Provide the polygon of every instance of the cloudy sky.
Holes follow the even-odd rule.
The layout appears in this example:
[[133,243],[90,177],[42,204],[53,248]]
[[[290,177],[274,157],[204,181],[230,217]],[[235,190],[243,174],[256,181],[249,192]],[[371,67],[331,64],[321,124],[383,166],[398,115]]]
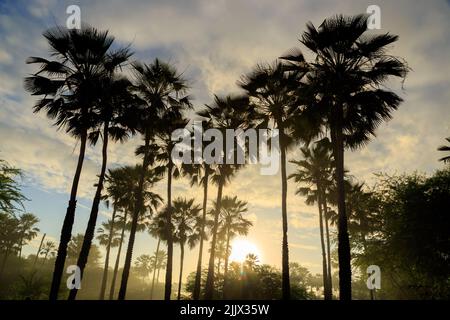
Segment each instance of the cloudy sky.
[[[31,110],[35,99],[23,91],[23,77],[33,72],[33,67],[25,64],[27,56],[48,56],[48,48],[42,36],[43,31],[57,24],[65,24],[67,5],[79,4],[82,20],[100,29],[109,29],[120,45],[131,45],[135,53],[134,58],[147,62],[157,57],[172,63],[188,78],[196,107],[211,102],[213,94],[237,92],[236,80],[258,62],[272,61],[290,48],[301,45],[297,41],[309,20],[318,25],[327,17],[338,13],[349,14],[364,13],[369,5],[377,4],[381,9],[381,32],[390,32],[399,35],[400,39],[390,52],[405,58],[412,70],[404,84],[396,82],[390,84],[405,100],[390,122],[379,128],[377,138],[364,149],[346,155],[346,165],[353,175],[370,183],[374,172],[399,173],[417,171],[429,173],[442,166],[436,161],[440,156],[436,149],[450,133],[450,69],[448,61],[450,50],[450,3],[444,0],[410,1],[240,0],[194,0],[113,1],[0,0],[0,158],[24,170],[23,190],[30,200],[26,204],[26,209],[40,217],[39,227],[49,238],[58,239],[68,198],[68,192],[76,164],[77,142],[61,132],[57,132],[45,115],[34,115]],[[241,171],[224,193],[234,195],[249,202],[249,218],[255,223],[247,239],[259,247],[261,261],[279,266],[281,261],[280,176],[260,176],[257,166],[250,166]],[[288,202],[290,251],[292,260],[308,267],[314,272],[320,272],[320,256],[316,208],[304,206],[303,199],[295,195],[295,185],[289,184]],[[100,166],[100,153],[99,147],[88,150],[82,177],[74,233],[84,233],[94,190],[93,185]],[[110,151],[110,167],[136,163],[133,150],[140,140],[134,139],[124,145],[112,145]],[[156,243],[146,233],[137,238],[135,256],[155,251]],[[184,180],[174,182],[174,196],[196,197],[199,203],[201,191],[189,187]],[[194,250],[187,258],[185,270],[194,270],[196,254]],[[105,221],[111,214],[103,206],[99,222]],[[37,240],[25,249],[25,253],[36,252]],[[164,181],[155,189],[165,196]],[[175,252],[175,261],[178,262],[178,247]],[[296,158],[294,152],[289,158]]]

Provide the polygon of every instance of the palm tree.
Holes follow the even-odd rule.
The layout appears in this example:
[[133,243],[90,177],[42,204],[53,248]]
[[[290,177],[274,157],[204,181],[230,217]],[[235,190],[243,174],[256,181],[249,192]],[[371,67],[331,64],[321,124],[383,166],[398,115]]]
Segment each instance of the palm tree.
[[156,142],[159,147],[160,152],[157,154],[157,158],[162,167],[167,169],[166,174],[167,178],[167,182],[166,215],[166,225],[169,229],[167,231],[167,251],[168,259],[166,269],[165,296],[166,300],[170,300],[172,276],[173,252],[173,244],[172,217],[173,212],[172,203],[172,178],[176,178],[180,176],[181,173],[179,168],[175,167],[172,158],[172,151],[176,143],[176,142],[172,140],[172,132],[179,128],[183,128],[187,125],[189,121],[183,118],[181,114],[178,110],[169,110],[160,118],[161,124],[165,125],[156,134]]
[[151,222],[148,226],[148,231],[151,236],[158,239],[156,251],[152,257],[152,265],[153,273],[150,297],[151,301],[153,299],[154,287],[156,274],[157,270],[159,273],[158,263],[160,263],[159,259],[160,257],[160,249],[161,241],[167,241],[167,237],[166,230],[167,230],[166,223],[166,213],[163,211],[167,209],[165,208],[161,211],[155,216],[154,216]]
[[115,292],[116,285],[116,281],[118,273],[120,261],[121,251],[122,253],[122,247],[125,237],[125,232],[130,229],[130,224],[128,220],[129,215],[128,214],[128,209],[126,208],[125,207],[123,215],[118,215],[118,219],[117,224],[116,222],[117,227],[121,229],[121,233],[120,235],[118,249],[115,262],[109,295],[109,300],[113,300]]
[[[112,247],[113,237],[117,236],[117,230],[116,232],[117,225],[116,216],[119,210],[125,206],[127,199],[126,197],[129,190],[126,189],[126,183],[124,183],[125,176],[123,175],[124,171],[121,167],[116,169],[109,169],[108,173],[105,177],[106,185],[106,195],[104,195],[105,202],[108,208],[109,206],[109,199],[112,199],[113,210],[109,232],[108,242],[106,245],[107,250],[104,269],[102,277],[102,282],[100,292],[100,300],[104,300],[106,288],[108,274],[110,249]],[[124,231],[125,225],[123,225],[121,236],[115,241],[115,246],[120,246],[119,253],[119,257],[124,236]]]
[[[202,269],[203,247],[204,240],[208,241],[207,240],[206,230],[205,230],[207,223],[207,211],[208,189],[211,172],[210,165],[205,162],[199,164],[191,164],[183,166],[184,174],[190,178],[190,183],[191,187],[198,185],[203,187],[202,217],[201,222],[201,229],[199,243],[199,252],[198,256],[196,274],[194,284],[193,294],[192,296],[193,300],[199,300],[200,296],[201,285]],[[205,145],[202,143],[202,152],[204,149]],[[208,124],[205,125],[208,127]]]
[[304,32],[300,41],[315,55],[314,62],[309,65],[310,71],[307,82],[300,85],[302,98],[309,112],[322,117],[322,127],[330,132],[335,166],[335,176],[338,194],[338,247],[340,300],[351,300],[351,260],[345,204],[344,173],[344,148],[356,149],[366,144],[375,133],[375,130],[382,121],[390,119],[392,111],[396,110],[402,101],[398,95],[384,88],[384,83],[392,77],[405,77],[408,71],[407,65],[398,58],[387,54],[387,46],[397,41],[398,37],[390,34],[367,35],[367,15],[348,16],[338,15],[327,19],[316,29],[312,23],[308,23],[306,32]]
[[319,212],[319,217],[320,235],[322,254],[324,297],[326,301],[332,299],[332,290],[330,287],[329,277],[330,277],[327,259],[327,255],[325,246],[324,223],[324,212],[326,204],[325,200],[326,194],[326,187],[330,179],[332,174],[331,170],[332,162],[330,151],[327,147],[322,144],[318,143],[312,148],[303,147],[300,149],[304,160],[296,161],[290,161],[298,167],[297,171],[289,176],[289,179],[294,179],[295,182],[305,186],[299,187],[295,194],[307,196],[307,204],[313,204],[317,201]]
[[92,110],[98,99],[98,92],[97,88],[99,76],[104,75],[104,62],[108,60],[109,51],[114,41],[113,37],[109,35],[107,31],[99,31],[93,28],[85,27],[78,29],[66,29],[61,26],[45,31],[43,35],[49,43],[53,60],[37,57],[30,57],[26,63],[36,63],[40,65],[39,71],[33,75],[25,79],[25,89],[35,96],[44,96],[34,105],[34,112],[46,111],[48,118],[55,120],[54,125],[80,140],[80,145],[77,165],[73,179],[69,202],[62,228],[49,297],[50,301],[57,299],[67,253],[67,246],[71,239],[72,230],[75,214],[77,192],[90,128],[95,125],[92,115]]
[[5,161],[0,159],[0,209],[2,212],[13,213],[14,209],[16,209],[16,204],[23,208],[23,201],[27,200],[20,190],[20,187],[17,182],[16,177],[21,177],[21,170],[18,169],[11,166]]
[[44,259],[42,263],[43,266],[49,254],[54,256],[56,253],[56,244],[52,241],[46,241],[44,245],[42,247],[39,254],[44,255]]
[[33,262],[33,269],[34,269],[38,258],[42,248],[46,235],[46,233],[44,233],[41,239],[36,255]]
[[[160,119],[168,120],[167,114],[175,115],[180,113],[186,106],[190,106],[189,97],[187,96],[179,97],[186,92],[187,88],[186,81],[177,73],[176,69],[168,64],[155,59],[151,65],[135,63],[134,68],[136,81],[136,85],[139,95],[145,104],[138,116],[137,129],[144,137],[144,145],[137,150],[137,153],[143,155],[142,173],[139,179],[139,184],[137,190],[137,195],[133,213],[130,234],[122,279],[119,294],[119,300],[125,299],[127,285],[138,218],[142,205],[142,194],[145,172],[149,166],[155,161],[155,154],[158,147],[153,142],[156,133],[159,129],[163,129],[167,122]],[[169,300],[171,291],[172,261],[173,244],[168,238],[168,257],[165,294],[165,299]],[[167,204],[170,209],[170,188],[168,187],[168,195]],[[171,172],[172,168],[169,164],[167,170]],[[167,176],[171,181],[171,174]],[[169,182],[168,186],[172,186]]]
[[224,277],[223,291],[225,295],[225,290],[227,278],[228,266],[229,252],[231,251],[230,242],[236,235],[247,235],[250,227],[253,225],[252,222],[244,218],[243,214],[247,212],[247,202],[239,200],[236,195],[235,197],[225,196],[222,200],[221,210],[219,220],[219,233],[224,235],[225,242],[224,269],[223,277]]
[[0,229],[0,250],[3,254],[3,260],[1,264],[0,271],[0,277],[1,277],[5,268],[7,260],[10,254],[18,251],[19,249],[20,234],[18,231],[19,221],[16,217],[9,213],[0,212],[0,225],[2,226]]
[[184,252],[185,244],[187,243],[191,249],[195,246],[199,239],[202,227],[201,219],[199,215],[201,209],[199,205],[194,204],[194,199],[189,200],[181,198],[176,198],[173,203],[173,214],[172,216],[174,228],[174,241],[180,245],[180,267],[177,300],[180,300],[180,295],[181,291],[184,260]]
[[[252,110],[247,96],[231,96],[221,97],[215,96],[213,106],[206,105],[206,108],[198,113],[198,115],[210,121],[210,125],[223,133],[223,137],[226,137],[225,130],[230,128],[237,129],[245,129],[249,127],[249,121]],[[218,164],[211,166],[211,180],[217,187],[217,197],[214,210],[214,220],[211,233],[212,235],[208,272],[205,288],[205,299],[212,299],[214,291],[214,270],[215,254],[219,221],[219,216],[221,208],[222,196],[224,186],[229,183],[240,165],[223,164],[222,160],[222,164]],[[225,150],[226,142],[224,138],[222,150]],[[215,157],[222,157],[216,154]]]
[[18,227],[18,231],[20,235],[18,254],[19,258],[21,257],[22,249],[23,245],[26,245],[30,241],[36,237],[40,229],[35,226],[39,221],[39,220],[34,214],[30,213],[25,213],[20,215],[18,219],[19,224]]
[[252,116],[257,127],[269,127],[269,125],[278,130],[280,143],[281,170],[282,193],[281,198],[282,220],[283,237],[282,244],[282,295],[283,299],[290,299],[290,289],[288,241],[287,188],[286,158],[286,154],[288,147],[292,146],[294,141],[292,134],[292,118],[295,105],[295,96],[292,94],[295,88],[295,79],[299,78],[299,73],[290,73],[286,72],[286,67],[278,61],[273,64],[259,65],[250,73],[243,76],[239,82],[240,87],[246,91],[255,107],[256,113]]
[[152,271],[152,261],[151,256],[146,254],[142,254],[136,258],[135,265],[135,269],[140,276],[141,274],[143,281]]
[[[110,256],[110,252],[111,248],[118,247],[120,241],[119,232],[115,228],[116,209],[115,211],[114,209],[112,219],[102,223],[102,226],[97,229],[98,236],[96,237],[100,245],[106,247],[106,252],[104,268],[102,280],[102,285],[100,293],[100,300],[103,300],[105,292],[106,286],[106,278],[105,274],[108,274],[108,269]],[[103,286],[103,281],[105,283]]]
[[[438,148],[438,152],[439,151],[449,152],[450,150],[450,146],[441,146]],[[440,159],[438,160],[440,161],[444,161],[442,162],[446,163],[450,162],[450,155],[444,157]],[[445,139],[447,140],[446,141],[450,143],[450,137]]]
[[[131,55],[126,48],[110,54],[105,62],[105,73],[100,81],[100,98],[96,110],[98,119],[99,127],[92,131],[89,137],[92,144],[96,143],[97,139],[101,134],[103,140],[102,155],[102,162],[100,174],[98,178],[97,186],[86,230],[84,243],[77,264],[79,266],[82,278],[84,270],[89,254],[89,250],[94,236],[103,186],[106,171],[107,161],[107,153],[108,143],[111,138],[114,141],[125,141],[129,135],[134,133],[134,129],[131,121],[129,121],[130,115],[137,109],[138,99],[134,99],[130,92],[131,83],[125,78],[121,78],[116,75],[116,70],[121,67],[128,60]],[[77,294],[78,290],[75,288],[70,291],[69,300],[74,300]]]
[[[135,166],[127,166],[114,169],[109,171],[108,186],[108,193],[110,193],[115,205],[122,209],[123,214],[118,216],[118,227],[122,229],[121,233],[116,261],[114,268],[113,277],[110,290],[109,299],[113,298],[115,289],[115,285],[120,261],[122,246],[126,230],[131,230],[131,221],[129,221],[129,213],[134,212],[134,208],[136,201],[139,184],[139,180],[142,173],[142,168],[139,164]],[[161,196],[149,190],[154,184],[160,181],[161,177],[157,170],[147,168],[142,186],[143,190],[141,195],[143,202],[136,226],[135,232],[140,232],[145,230],[148,226],[151,217],[153,213],[159,206],[162,201]]]

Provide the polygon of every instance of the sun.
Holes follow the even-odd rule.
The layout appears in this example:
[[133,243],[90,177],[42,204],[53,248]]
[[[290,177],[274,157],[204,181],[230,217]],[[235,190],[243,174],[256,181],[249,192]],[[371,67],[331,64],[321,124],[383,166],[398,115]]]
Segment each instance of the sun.
[[257,246],[253,243],[247,240],[243,239],[235,239],[232,243],[231,248],[232,248],[229,260],[241,263],[245,261],[247,255],[251,253],[257,255],[261,260],[261,254]]

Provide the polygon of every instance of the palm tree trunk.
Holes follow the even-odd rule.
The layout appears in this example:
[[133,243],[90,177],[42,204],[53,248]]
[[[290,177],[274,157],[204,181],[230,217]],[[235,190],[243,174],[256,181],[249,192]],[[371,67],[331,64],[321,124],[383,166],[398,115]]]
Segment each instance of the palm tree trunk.
[[19,243],[19,246],[18,257],[21,258],[22,249],[23,245],[24,232],[22,232]]
[[35,258],[33,264],[33,268],[34,270],[38,257],[40,252],[42,248],[43,242],[46,236],[46,233],[44,233],[42,238],[41,239],[39,247]]
[[63,224],[57,253],[49,296],[49,300],[57,300],[61,282],[62,275],[64,270],[64,266],[67,254],[67,246],[71,239],[76,207],[76,197],[84,159],[87,137],[87,130],[85,130],[80,137],[80,147],[78,161],[72,184],[70,198]]
[[323,197],[324,208],[325,224],[326,235],[327,245],[327,256],[328,262],[327,260],[328,272],[328,287],[330,291],[331,297],[332,300],[333,296],[332,272],[331,265],[331,259],[330,238],[329,229],[328,212],[326,196],[325,194]]
[[224,181],[223,183],[224,176],[219,180],[218,191],[214,219],[214,223],[212,233],[212,237],[209,262],[208,268],[208,272],[205,287],[205,299],[210,301],[213,297],[214,293],[214,271],[215,251],[217,239],[218,223],[219,215],[221,208],[222,194]]
[[[107,163],[108,134],[109,128],[109,123],[107,120],[104,125],[103,132],[102,160],[101,172],[100,173],[94,198],[87,227],[85,233],[81,250],[78,258],[77,265],[80,269],[80,279],[82,279],[84,272],[88,259],[90,250],[95,233],[95,229],[99,210],[99,206],[101,199],[101,195],[106,171]],[[73,288],[69,294],[68,300],[75,300],[78,290],[77,288]]]
[[226,294],[227,276],[228,270],[229,256],[230,236],[230,228],[228,228],[227,233],[226,239],[225,256],[223,281],[222,296],[224,300],[226,298]]
[[48,255],[49,251],[47,251],[44,257],[44,259],[42,263],[42,265],[44,265]]
[[112,218],[111,225],[109,232],[108,244],[107,244],[105,261],[101,287],[99,300],[104,300],[106,288],[108,274],[110,250],[113,236],[114,228],[114,224],[116,213],[116,205],[114,205]]
[[325,245],[324,233],[323,214],[323,209],[322,205],[323,205],[322,193],[320,188],[318,184],[317,187],[318,197],[319,219],[320,233],[321,249],[322,253],[323,275],[324,297],[325,300],[330,300],[329,294],[328,281],[328,276],[327,261]]
[[178,289],[178,293],[177,300],[180,300],[180,296],[182,284],[183,267],[184,259],[184,244],[180,244],[181,255],[180,258],[180,271],[179,278]]
[[173,246],[172,223],[172,208],[171,197],[172,175],[172,167],[173,165],[171,160],[169,157],[168,170],[167,198],[167,208],[166,223],[169,229],[171,230],[167,230],[167,263],[166,268],[165,287],[164,300],[170,300],[171,296],[172,284],[172,279],[173,257]]
[[148,134],[146,134],[145,141],[145,152],[143,162],[141,175],[139,181],[137,193],[136,200],[133,213],[128,245],[122,277],[119,292],[118,300],[124,300],[126,295],[127,286],[129,274],[130,270],[135,237],[139,215],[141,213],[143,204],[143,188],[145,176],[148,166],[148,150],[150,139]]
[[110,291],[109,296],[109,300],[111,300],[114,298],[115,288],[116,281],[119,267],[121,251],[125,233],[126,228],[127,210],[125,210],[124,217],[124,225],[122,229],[119,246],[118,249],[113,275]]
[[150,299],[151,300],[153,299],[154,285],[155,281],[156,269],[158,263],[158,259],[160,244],[161,240],[162,239],[158,238],[157,247],[155,255],[155,259],[153,267],[153,275],[151,288]]
[[208,183],[209,176],[208,167],[206,167],[203,185],[203,203],[202,228],[200,237],[199,248],[199,254],[197,263],[197,267],[193,295],[193,300],[199,300],[200,297],[201,281],[203,246],[205,227],[207,208]]
[[280,141],[281,165],[282,199],[282,227],[283,231],[282,244],[282,300],[290,300],[290,286],[289,263],[288,233],[287,201],[287,184],[286,161],[286,149],[284,143],[284,134],[283,127],[280,125],[282,121],[278,121],[279,132],[280,136]]
[[342,127],[342,109],[335,113],[335,125],[332,129],[332,140],[336,171],[336,179],[338,199],[338,250],[339,272],[339,278],[340,300],[351,300],[351,259],[349,239],[345,203],[344,174],[344,149]]

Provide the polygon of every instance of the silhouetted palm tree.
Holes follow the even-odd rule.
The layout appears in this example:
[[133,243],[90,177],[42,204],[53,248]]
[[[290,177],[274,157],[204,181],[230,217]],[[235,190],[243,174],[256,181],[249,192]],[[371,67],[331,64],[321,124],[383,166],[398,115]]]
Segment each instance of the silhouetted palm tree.
[[201,228],[201,219],[199,215],[201,210],[200,206],[195,204],[193,199],[188,200],[182,198],[178,198],[173,201],[173,213],[172,217],[174,228],[174,241],[180,245],[180,267],[177,300],[180,300],[180,295],[181,291],[184,260],[184,251],[186,242],[192,250],[200,238]]
[[92,115],[92,111],[98,99],[98,80],[104,73],[104,63],[108,60],[109,52],[114,40],[107,32],[99,31],[93,28],[85,27],[78,29],[67,29],[59,27],[48,30],[43,34],[50,46],[52,56],[55,60],[51,61],[43,58],[35,57],[28,58],[27,63],[36,63],[40,65],[39,72],[25,79],[25,88],[33,95],[44,97],[34,105],[34,112],[46,111],[48,117],[55,120],[55,125],[80,140],[80,146],[77,166],[73,179],[69,203],[64,220],[55,265],[49,298],[51,300],[57,300],[67,252],[67,246],[70,241],[75,214],[78,185],[82,169],[89,129],[95,125]]
[[308,23],[307,28],[299,41],[315,54],[314,62],[309,64],[310,71],[306,85],[302,84],[301,94],[310,112],[322,117],[323,128],[330,132],[336,169],[335,175],[338,194],[338,211],[339,215],[338,232],[338,247],[340,299],[351,300],[351,261],[345,204],[344,175],[344,148],[356,149],[366,144],[374,134],[375,130],[382,121],[390,119],[392,111],[397,109],[402,100],[397,94],[382,87],[386,81],[392,77],[406,77],[408,66],[400,59],[387,54],[387,47],[399,39],[392,34],[367,35],[367,15],[347,16],[338,15],[327,19],[316,29],[312,23]]
[[[438,149],[438,151],[450,152],[450,146],[440,146]],[[450,162],[450,155],[444,157],[440,159],[438,160],[440,161],[444,161],[442,162],[446,163]],[[446,141],[450,143],[450,137],[445,139],[448,140]]]
[[46,241],[40,251],[40,255],[44,255],[44,259],[43,260],[42,265],[44,265],[46,261],[49,254],[53,257],[56,253],[56,244],[52,241]]
[[[237,235],[247,235],[250,227],[254,224],[242,215],[248,211],[247,202],[239,200],[236,195],[235,197],[225,196],[222,200],[221,210],[219,218],[219,233],[224,235],[225,243],[225,248],[224,275],[224,289],[226,284],[226,278],[228,270],[228,262],[230,249],[230,241]],[[213,204],[214,208],[215,204]]]
[[319,217],[320,235],[322,254],[324,297],[326,301],[332,299],[332,291],[329,280],[329,272],[325,242],[324,226],[325,214],[324,212],[326,204],[325,199],[327,190],[326,189],[332,174],[332,159],[328,148],[322,144],[318,143],[312,148],[303,147],[300,149],[304,160],[296,161],[290,161],[298,167],[297,171],[289,176],[289,179],[293,179],[296,183],[305,185],[297,189],[296,194],[307,196],[306,204],[313,204],[317,202],[319,213]]
[[22,193],[18,184],[18,180],[16,178],[21,176],[21,170],[18,169],[11,166],[5,161],[0,159],[0,209],[2,212],[13,213],[14,209],[16,209],[16,204],[23,208],[23,201],[27,200],[25,196]]
[[151,256],[147,254],[142,254],[144,255],[141,255],[136,258],[135,265],[134,269],[136,270],[138,274],[142,276],[143,280],[152,272],[152,261]]
[[[119,294],[119,300],[125,299],[128,277],[132,259],[132,255],[138,218],[142,205],[142,194],[144,179],[144,174],[148,167],[153,163],[157,147],[153,142],[156,133],[168,123],[161,121],[167,113],[173,114],[180,113],[186,106],[190,106],[189,97],[187,96],[179,97],[186,92],[187,88],[186,82],[173,67],[156,59],[151,65],[136,63],[134,65],[136,84],[139,96],[145,101],[145,105],[138,115],[137,124],[137,128],[144,138],[144,145],[137,150],[137,153],[143,155],[142,172],[137,190],[137,196],[133,214],[129,240],[122,279]],[[172,259],[173,244],[168,243],[169,259],[167,264],[166,285],[165,299],[169,300],[171,291]],[[168,204],[170,199],[166,199]]]
[[[219,215],[221,207],[223,188],[231,179],[240,165],[236,164],[226,164],[220,152],[226,149],[226,137],[225,130],[231,128],[244,130],[249,127],[249,121],[252,110],[247,96],[238,96],[234,97],[230,96],[222,97],[215,96],[214,103],[212,106],[206,105],[206,108],[197,114],[211,122],[211,126],[221,131],[224,138],[221,150],[216,150],[216,153],[211,155],[218,159],[217,164],[211,165],[211,181],[218,186],[217,193],[216,206],[214,209],[214,220],[211,233],[212,235],[208,272],[205,288],[205,299],[212,299],[214,292],[214,272],[215,250],[217,240],[217,236],[219,224]],[[223,159],[221,164],[219,158]]]
[[292,78],[298,79],[299,74],[286,72],[286,68],[281,62],[277,61],[272,65],[259,65],[250,73],[243,76],[239,82],[240,87],[244,89],[250,97],[255,106],[256,113],[253,116],[256,127],[273,128],[278,130],[280,145],[281,167],[281,180],[282,184],[281,197],[282,221],[283,234],[282,239],[282,291],[283,299],[290,299],[289,257],[288,240],[287,187],[286,158],[286,154],[288,147],[292,146],[294,142],[292,131],[292,121],[296,99],[293,93],[296,85]]
[[[211,173],[211,169],[210,165],[204,162],[200,164],[187,164],[183,165],[183,171],[184,175],[188,176],[190,180],[191,187],[195,185],[202,186],[203,190],[202,215],[201,222],[201,230],[199,242],[199,251],[197,263],[196,275],[194,283],[193,295],[192,296],[193,300],[198,300],[200,297],[202,270],[203,247],[204,241],[207,241],[206,227],[207,225],[207,211],[208,189]],[[202,121],[203,130],[209,127],[209,123]],[[205,147],[205,144],[202,143],[202,155]]]
[[121,238],[117,229],[115,229],[116,225],[116,220],[115,222],[117,211],[117,206],[113,211],[113,214],[111,219],[106,222],[102,222],[102,226],[97,229],[98,236],[96,237],[100,245],[106,247],[106,252],[105,261],[102,279],[102,284],[99,299],[103,300],[105,295],[107,276],[109,269],[110,252],[112,248],[119,246]]
[[22,249],[23,245],[25,245],[36,237],[39,231],[39,228],[35,226],[39,221],[39,220],[34,214],[30,213],[25,213],[20,215],[18,219],[19,224],[18,227],[18,231],[20,235],[18,256],[21,257]]

